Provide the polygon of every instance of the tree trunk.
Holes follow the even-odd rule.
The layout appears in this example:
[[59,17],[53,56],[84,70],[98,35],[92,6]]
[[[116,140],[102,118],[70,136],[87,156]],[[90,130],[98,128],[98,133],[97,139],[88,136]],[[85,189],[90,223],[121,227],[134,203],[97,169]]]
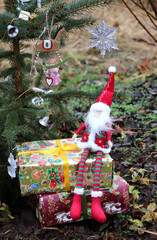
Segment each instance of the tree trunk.
[[18,39],[14,39],[13,42],[13,53],[14,63],[15,71],[16,87],[16,91],[17,95],[21,94],[23,91],[22,77],[21,70],[17,61],[17,56],[19,56],[20,52],[19,41]]
[[[17,60],[17,56],[21,55],[20,54],[20,52],[19,39],[13,39],[12,45],[13,47],[13,65],[15,68],[14,76],[16,80],[16,94],[19,95],[23,92],[23,88],[22,75],[21,70],[19,64]],[[10,12],[14,14],[14,2],[13,0],[9,0]]]

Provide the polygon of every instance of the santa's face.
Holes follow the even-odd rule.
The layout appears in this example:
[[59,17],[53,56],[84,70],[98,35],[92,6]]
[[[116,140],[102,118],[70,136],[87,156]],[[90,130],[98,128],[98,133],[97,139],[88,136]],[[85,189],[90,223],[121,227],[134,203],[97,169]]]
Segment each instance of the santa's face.
[[100,110],[90,109],[90,110],[87,116],[86,120],[86,124],[90,127],[91,131],[95,131],[93,132],[98,133],[101,131],[108,131],[110,129],[111,125],[112,122],[110,117],[110,113],[104,109],[105,110]]
[[99,119],[103,111],[101,110],[95,110],[94,113],[95,118],[98,118]]

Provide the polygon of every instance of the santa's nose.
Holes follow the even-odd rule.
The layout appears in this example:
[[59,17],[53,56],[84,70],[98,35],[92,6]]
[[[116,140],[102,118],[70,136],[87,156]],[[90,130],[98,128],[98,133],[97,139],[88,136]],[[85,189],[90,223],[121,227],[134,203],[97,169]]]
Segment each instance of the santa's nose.
[[99,118],[102,112],[103,111],[95,111],[94,115],[95,115],[96,118]]

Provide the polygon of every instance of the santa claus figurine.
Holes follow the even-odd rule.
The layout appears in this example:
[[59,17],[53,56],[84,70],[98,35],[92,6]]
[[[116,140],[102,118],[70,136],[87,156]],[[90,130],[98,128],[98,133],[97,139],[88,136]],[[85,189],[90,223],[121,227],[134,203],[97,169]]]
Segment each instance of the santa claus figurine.
[[103,223],[107,220],[104,212],[102,209],[100,200],[103,192],[99,190],[100,184],[101,167],[102,163],[103,153],[110,153],[112,147],[111,136],[111,130],[112,120],[110,116],[110,108],[112,101],[114,90],[114,73],[116,72],[116,68],[112,65],[109,69],[109,78],[107,83],[103,91],[94,104],[91,105],[89,112],[86,119],[85,123],[78,128],[73,137],[74,138],[85,128],[82,139],[78,144],[78,147],[84,149],[84,151],[81,157],[78,168],[78,174],[77,179],[76,186],[74,190],[74,197],[70,212],[72,219],[76,220],[80,219],[81,215],[82,208],[81,201],[81,196],[83,195],[84,189],[82,186],[85,163],[88,157],[90,151],[96,152],[96,161],[94,170],[93,183],[93,188],[91,192],[92,200],[91,210],[92,216],[97,222]]

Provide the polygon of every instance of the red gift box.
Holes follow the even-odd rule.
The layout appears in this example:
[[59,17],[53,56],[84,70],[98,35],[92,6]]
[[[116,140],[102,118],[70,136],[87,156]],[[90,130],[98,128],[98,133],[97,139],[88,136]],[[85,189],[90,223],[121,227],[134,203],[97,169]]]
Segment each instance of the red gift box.
[[[36,195],[32,195],[28,197],[33,208],[36,212],[36,215],[39,221],[40,221],[41,227],[53,226],[59,224],[73,222],[73,220],[70,215],[70,208],[72,203],[73,197],[73,193],[69,192],[59,192],[55,193]],[[129,200],[129,186],[127,182],[122,178],[114,173],[114,176],[112,188],[106,189],[103,190],[103,195],[101,198],[102,207],[106,215],[110,215],[124,212],[129,210],[130,205]],[[91,215],[91,204],[92,200],[91,196],[90,191],[87,191],[85,197],[85,193],[82,198],[82,204],[83,208],[81,220],[88,218],[88,219],[92,218]]]

